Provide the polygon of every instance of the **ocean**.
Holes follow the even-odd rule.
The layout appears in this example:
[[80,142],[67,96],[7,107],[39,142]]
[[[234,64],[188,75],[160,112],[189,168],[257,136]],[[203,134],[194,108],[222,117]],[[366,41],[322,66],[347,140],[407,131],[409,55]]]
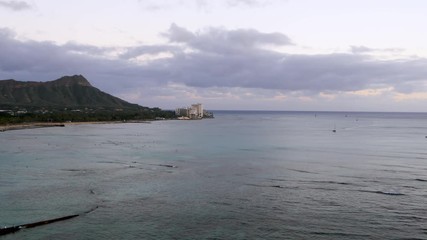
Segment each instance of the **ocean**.
[[75,218],[33,228],[23,229],[13,234],[0,236],[1,240],[12,239],[427,239],[427,113],[294,112],[216,111],[214,119],[187,121],[170,120],[147,123],[97,124],[69,125],[63,128],[44,128],[0,132],[0,227],[24,224],[76,214]]

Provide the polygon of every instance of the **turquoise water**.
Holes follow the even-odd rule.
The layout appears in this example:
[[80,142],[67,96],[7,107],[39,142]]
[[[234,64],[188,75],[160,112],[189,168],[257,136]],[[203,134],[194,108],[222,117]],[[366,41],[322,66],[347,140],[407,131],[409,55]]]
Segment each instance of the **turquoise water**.
[[[198,121],[159,121],[147,123],[77,125],[60,128],[27,129],[0,133],[0,226],[12,226],[75,214],[82,214],[76,218],[30,229],[24,229],[12,235],[0,236],[0,239],[344,239],[426,239],[427,161],[427,114],[375,113],[245,112],[215,112],[215,118]],[[93,212],[83,213],[97,207]]]

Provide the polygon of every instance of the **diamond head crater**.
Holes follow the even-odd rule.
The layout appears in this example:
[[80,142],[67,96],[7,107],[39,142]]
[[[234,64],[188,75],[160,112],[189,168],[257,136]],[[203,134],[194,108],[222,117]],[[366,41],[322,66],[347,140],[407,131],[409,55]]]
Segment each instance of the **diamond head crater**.
[[0,125],[4,131],[4,125],[20,125],[31,124],[31,126],[63,126],[59,123],[82,122],[126,122],[151,120],[160,119],[177,119],[175,111],[163,110],[156,107],[152,108],[128,102],[104,92],[91,85],[89,81],[82,75],[76,75],[72,76],[65,76],[53,81],[40,82],[8,80],[0,80]]

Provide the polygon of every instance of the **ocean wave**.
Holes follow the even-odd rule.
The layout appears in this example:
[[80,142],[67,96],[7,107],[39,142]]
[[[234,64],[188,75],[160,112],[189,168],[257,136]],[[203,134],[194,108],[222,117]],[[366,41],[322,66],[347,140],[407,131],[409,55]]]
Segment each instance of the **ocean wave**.
[[277,178],[269,178],[266,180],[275,181],[281,181],[282,182],[289,181],[289,180]]
[[383,191],[367,190],[358,190],[359,192],[363,192],[372,193],[385,195],[396,196],[402,196],[406,195],[406,194],[398,192]]
[[287,168],[287,170],[294,171],[294,172],[307,173],[313,174],[317,174],[319,173],[313,172],[312,172],[304,170],[297,169]]
[[318,235],[331,236],[348,237],[370,237],[370,235],[364,234],[349,233],[341,232],[326,232],[314,231],[316,232],[311,232],[311,234]]
[[415,178],[417,179],[413,179],[416,181],[425,182],[427,182],[427,179]]
[[291,187],[280,185],[269,185],[257,184],[247,183],[249,184],[245,184],[243,185],[257,187],[274,188],[283,189],[285,188],[288,189],[299,189],[299,187],[291,186]]
[[224,202],[214,201],[212,201],[208,203],[215,205],[229,206],[232,206],[233,204],[232,203]]
[[315,183],[320,183],[329,184],[344,185],[358,185],[356,184],[355,184],[347,182],[331,181],[333,180],[329,181],[314,180],[312,181],[306,181],[304,182]]

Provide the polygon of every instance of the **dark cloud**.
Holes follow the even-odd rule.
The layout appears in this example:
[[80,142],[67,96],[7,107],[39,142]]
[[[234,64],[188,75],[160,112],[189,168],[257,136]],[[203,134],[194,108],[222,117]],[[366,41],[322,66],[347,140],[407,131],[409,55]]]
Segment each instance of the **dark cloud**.
[[169,41],[174,42],[182,42],[186,43],[190,42],[197,37],[196,36],[196,35],[184,28],[177,26],[176,24],[172,24],[170,27],[168,32],[161,34],[165,37],[169,39]]
[[263,46],[273,45],[277,46],[288,45],[292,44],[290,39],[286,35],[279,33],[262,33],[253,29],[247,29],[227,30],[220,28],[209,28],[204,31],[193,33],[175,24],[172,24],[168,32],[164,33],[163,36],[169,39],[170,42],[181,43],[186,44],[186,46],[200,51],[223,54],[228,53],[246,52],[248,50],[253,50]]
[[43,81],[56,79],[64,75],[83,74],[96,86],[115,93],[127,88],[131,88],[138,85],[144,85],[140,80],[148,80],[153,84],[157,84],[159,73],[154,74],[157,70],[156,64],[152,64],[148,70],[134,63],[124,60],[99,55],[95,56],[87,53],[100,53],[105,50],[95,46],[72,44],[58,45],[52,42],[24,41],[16,40],[10,30],[4,29],[0,29],[0,69],[0,79],[6,79],[13,78],[18,80],[37,81]]
[[8,28],[0,28],[0,38],[14,38],[16,36],[15,32]]
[[[22,41],[16,39],[12,31],[0,28],[0,79],[14,78],[20,80],[52,80],[64,75],[83,74],[95,85],[114,94],[126,92],[130,89],[164,87],[171,83],[200,88],[242,88],[305,92],[309,94],[317,94],[321,92],[332,92],[353,91],[376,87],[391,87],[401,92],[422,91],[427,79],[427,59],[378,60],[363,54],[326,54],[308,55],[283,53],[264,48],[265,45],[287,46],[291,43],[288,37],[279,33],[262,33],[252,29],[229,30],[218,28],[210,28],[200,32],[193,32],[173,24],[167,33],[162,34],[169,39],[170,44],[131,47],[127,48],[100,48],[95,46],[70,43],[59,45],[52,42]],[[128,60],[144,55],[156,55],[160,53],[170,53],[167,57],[141,62]],[[115,52],[122,52],[121,54],[111,55]]]
[[[254,30],[233,30],[229,31],[222,29],[212,28],[202,32],[193,33],[176,25],[172,25],[168,33],[164,34],[172,42],[178,42],[197,51],[175,56],[173,59],[169,59],[169,71],[175,73],[170,81],[175,81],[198,87],[238,87],[317,92],[322,91],[351,91],[385,84],[393,86],[399,90],[403,90],[420,81],[424,81],[427,73],[427,59],[409,60],[380,61],[366,56],[355,54],[294,55],[280,53],[260,48],[264,44],[286,45],[292,43],[285,35],[277,33],[269,34],[261,33]],[[367,51],[371,49],[364,47],[357,47],[358,51]]]
[[27,10],[33,8],[27,2],[23,1],[0,1],[0,7],[2,7],[10,9],[14,11],[18,11]]

